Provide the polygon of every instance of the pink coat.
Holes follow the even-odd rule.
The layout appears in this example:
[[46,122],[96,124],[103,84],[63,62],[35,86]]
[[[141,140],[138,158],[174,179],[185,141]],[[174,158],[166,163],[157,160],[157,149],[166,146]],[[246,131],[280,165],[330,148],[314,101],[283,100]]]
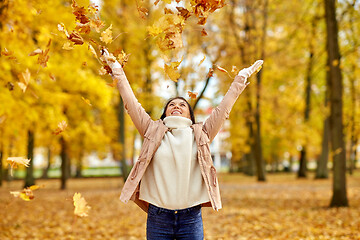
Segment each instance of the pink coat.
[[[139,190],[140,182],[147,168],[159,146],[165,134],[169,129],[164,124],[162,120],[153,121],[145,111],[137,100],[123,71],[117,68],[114,72],[114,77],[117,81],[117,86],[123,100],[125,108],[130,116],[135,126],[138,130],[140,134],[144,139],[138,160],[132,169],[124,185],[120,196],[120,200],[126,203],[130,200],[132,200],[147,213],[149,204],[139,199]],[[208,191],[210,201],[202,205],[208,207],[212,206],[216,210],[221,209],[222,207],[217,176],[211,155],[209,145],[219,131],[223,123],[229,116],[231,110],[238,97],[246,87],[243,83],[242,77],[237,76],[231,85],[228,91],[219,105],[212,112],[208,119],[203,123],[198,123],[191,125],[194,131],[195,141],[197,145],[197,155],[202,175]]]

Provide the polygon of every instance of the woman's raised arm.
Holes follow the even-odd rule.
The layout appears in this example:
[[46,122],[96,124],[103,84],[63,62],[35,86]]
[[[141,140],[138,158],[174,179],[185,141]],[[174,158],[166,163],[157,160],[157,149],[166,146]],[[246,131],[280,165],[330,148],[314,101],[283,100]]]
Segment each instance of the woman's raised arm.
[[210,141],[212,141],[218,133],[224,122],[229,116],[231,110],[238,97],[250,82],[247,82],[247,78],[260,69],[263,63],[263,60],[258,60],[251,66],[247,68],[242,69],[235,78],[220,104],[214,109],[209,117],[204,124],[204,129],[207,133]]
[[[115,61],[110,61],[106,59],[108,64],[112,70],[112,75],[113,79],[115,79],[117,87],[123,100],[124,105],[127,112],[130,116],[135,126],[138,130],[141,136],[143,137],[149,125],[152,120],[150,116],[146,112],[136,98],[132,89],[128,81],[124,71],[119,62]],[[110,55],[106,50],[103,50],[102,53],[104,55]]]

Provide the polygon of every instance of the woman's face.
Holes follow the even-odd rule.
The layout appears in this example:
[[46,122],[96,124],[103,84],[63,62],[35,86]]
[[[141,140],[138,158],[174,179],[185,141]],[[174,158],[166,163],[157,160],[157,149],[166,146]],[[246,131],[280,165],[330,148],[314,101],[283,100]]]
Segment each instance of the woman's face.
[[180,116],[185,117],[191,119],[190,115],[190,111],[188,105],[184,100],[180,99],[173,99],[168,105],[166,111],[166,117],[169,116]]

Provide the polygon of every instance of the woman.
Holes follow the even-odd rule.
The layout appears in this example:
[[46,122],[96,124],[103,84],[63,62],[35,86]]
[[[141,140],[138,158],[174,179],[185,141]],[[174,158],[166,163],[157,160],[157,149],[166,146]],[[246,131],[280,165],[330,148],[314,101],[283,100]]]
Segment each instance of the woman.
[[121,193],[120,200],[126,203],[131,199],[148,214],[147,221],[147,239],[154,239],[158,240],[167,239],[187,239],[196,240],[204,238],[201,211],[201,207],[212,207],[215,211],[222,208],[216,171],[212,161],[209,145],[220,129],[223,123],[228,117],[232,107],[238,97],[248,84],[247,79],[262,66],[263,60],[258,60],[251,67],[241,70],[234,80],[219,106],[213,110],[209,118],[203,123],[196,123],[192,109],[188,102],[183,97],[177,97],[169,100],[160,119],[154,122],[138,102],[131,88],[123,70],[118,62],[108,62],[127,111],[140,134],[144,139],[138,160],[132,169]]

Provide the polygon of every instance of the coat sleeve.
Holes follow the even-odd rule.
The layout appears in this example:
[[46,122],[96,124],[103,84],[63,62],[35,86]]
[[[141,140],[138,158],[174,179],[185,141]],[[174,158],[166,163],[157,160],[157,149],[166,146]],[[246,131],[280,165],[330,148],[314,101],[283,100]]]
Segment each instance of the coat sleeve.
[[152,120],[150,116],[146,112],[138,101],[134,94],[130,85],[124,72],[122,68],[113,69],[113,77],[117,83],[117,87],[122,98],[125,108],[127,112],[130,116],[135,126],[139,132],[142,137],[143,137]]
[[236,76],[230,87],[219,105],[213,110],[211,114],[204,123],[203,129],[207,132],[210,142],[212,141],[220,130],[225,120],[228,119],[231,110],[234,104],[239,96],[246,87],[243,83],[245,79],[243,76]]

